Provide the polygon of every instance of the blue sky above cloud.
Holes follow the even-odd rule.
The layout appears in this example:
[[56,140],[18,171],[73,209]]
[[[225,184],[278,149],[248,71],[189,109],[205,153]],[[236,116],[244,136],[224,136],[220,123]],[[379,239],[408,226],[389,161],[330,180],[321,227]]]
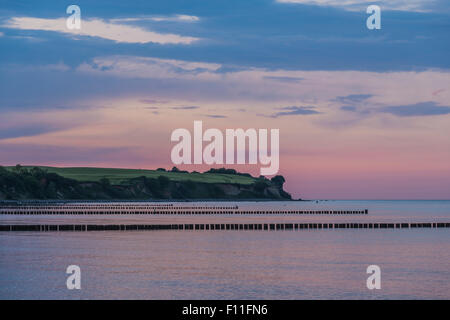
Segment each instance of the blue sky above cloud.
[[[187,4],[181,1],[173,0],[169,4],[162,1],[152,1],[131,6],[109,1],[80,1],[83,19],[92,24],[73,44],[74,34],[60,31],[65,25],[58,22],[67,17],[65,10],[58,2],[45,1],[39,6],[26,2],[20,6],[13,2],[0,12],[1,25],[0,32],[4,33],[1,45],[12,49],[0,51],[0,58],[3,63],[30,61],[30,55],[23,52],[28,44],[27,40],[20,41],[17,36],[35,37],[46,40],[34,45],[32,61],[59,59],[72,66],[105,53],[155,57],[167,59],[221,63],[224,69],[253,67],[277,69],[330,70],[369,70],[373,71],[412,70],[450,67],[446,54],[450,48],[446,40],[450,27],[445,2],[433,12],[383,11],[383,26],[381,30],[370,31],[365,27],[366,11],[346,11],[339,8],[298,4],[293,5],[280,3],[271,0],[225,1],[191,1]],[[113,24],[118,30],[105,32]],[[50,26],[42,26],[43,21],[51,22]],[[159,17],[162,21],[153,21]]]

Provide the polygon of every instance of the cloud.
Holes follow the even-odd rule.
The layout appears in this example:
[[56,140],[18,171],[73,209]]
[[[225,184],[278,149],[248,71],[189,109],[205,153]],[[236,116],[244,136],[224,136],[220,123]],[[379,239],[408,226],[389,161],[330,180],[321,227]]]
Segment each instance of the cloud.
[[[225,72],[232,68],[269,68],[273,70],[367,70],[375,71],[422,70],[429,68],[444,69],[449,67],[450,63],[445,57],[445,47],[439,45],[446,41],[446,29],[440,18],[406,12],[395,13],[398,22],[389,25],[389,32],[365,32],[365,20],[367,16],[364,10],[357,13],[336,10],[315,6],[274,4],[274,0],[269,0],[249,10],[244,1],[237,1],[231,6],[225,1],[209,6],[189,10],[178,2],[169,8],[156,8],[152,1],[147,1],[133,11],[114,6],[101,13],[88,12],[82,16],[82,32],[91,17],[110,25],[117,25],[127,28],[137,28],[145,32],[167,33],[204,39],[191,45],[181,46],[177,45],[160,47],[156,45],[142,46],[116,46],[114,41],[93,41],[101,38],[93,38],[89,41],[80,41],[64,53],[69,38],[87,39],[65,28],[64,19],[68,17],[56,8],[47,12],[48,16],[33,14],[25,12],[4,16],[0,24],[11,24],[8,18],[18,19],[28,14],[30,19],[42,18],[59,18],[55,15],[59,11],[61,20],[58,26],[64,34],[55,32],[33,32],[2,30],[9,40],[13,34],[30,35],[46,38],[48,43],[25,51],[13,58],[17,61],[27,61],[50,60],[55,57],[63,57],[72,66],[84,59],[106,54],[151,55],[166,58],[205,61],[223,64]],[[7,54],[19,49],[14,41],[5,42]],[[201,23],[183,23],[182,21],[195,21],[197,17]],[[242,12],[239,20],[232,12]],[[158,22],[154,19],[163,21],[174,20],[181,22]],[[408,46],[398,41],[409,41]],[[46,49],[54,54],[43,54]],[[335,31],[330,35],[330,27]],[[254,17],[266,17],[261,20]]]
[[309,5],[325,6],[336,7],[351,11],[361,10],[366,8],[372,4],[377,4],[381,6],[383,10],[394,10],[405,11],[422,12],[426,12],[430,11],[433,6],[439,1],[437,0],[384,0],[380,1],[366,0],[276,0],[276,2],[281,3],[285,3]]
[[344,96],[340,96],[336,97],[335,101],[346,104],[351,104],[364,102],[366,100],[374,96],[371,94],[349,94],[351,95]]
[[346,105],[339,108],[344,111],[353,112],[360,115],[372,115],[381,113],[385,113],[400,117],[430,116],[445,115],[450,114],[450,106],[439,106],[436,102],[429,101],[425,102],[421,102],[413,104],[404,105],[386,106],[375,108],[374,107],[365,109],[357,108],[356,106]]
[[138,101],[142,102],[140,103],[149,104],[165,104],[169,102],[170,101],[164,100],[147,99],[142,99]]
[[[145,85],[145,92],[141,96],[154,94],[160,99],[175,100],[184,92],[184,98],[207,97],[217,100],[220,96],[228,99],[251,100],[255,99],[265,101],[269,104],[296,105],[294,104],[315,105],[319,102],[338,103],[337,107],[344,105],[359,107],[368,104],[380,106],[408,104],[429,100],[430,92],[440,83],[448,83],[450,74],[444,70],[417,72],[397,72],[337,71],[274,70],[259,68],[254,68],[224,73],[220,72],[222,65],[214,63],[136,56],[117,55],[113,56],[96,57],[76,67],[77,74],[85,76],[95,75],[102,76],[107,81],[114,79],[149,79],[149,83]],[[160,79],[168,79],[171,83],[158,81]],[[164,96],[169,89],[170,96]],[[277,79],[268,83],[267,79]],[[439,99],[445,99],[444,94]],[[301,85],[293,81],[300,81]]]
[[433,102],[429,101],[427,102],[423,102],[409,105],[393,106],[384,107],[379,110],[379,112],[386,113],[401,117],[424,116],[428,116],[445,115],[450,114],[450,106],[440,106]]
[[185,22],[196,22],[200,20],[199,17],[195,16],[179,14],[172,16],[165,16],[150,18],[154,21],[166,21]]
[[192,79],[192,77],[200,78],[203,74],[207,76],[219,69],[222,65],[211,63],[193,62],[169,59],[163,59],[148,57],[118,56],[111,56],[109,57],[100,57],[92,59],[90,62],[81,64],[78,68],[78,71],[86,73],[101,73],[107,75],[113,75],[118,77],[135,78],[178,78],[176,79],[187,78]]
[[361,105],[367,105],[366,100],[374,96],[371,94],[351,94],[349,95],[343,96],[339,96],[334,99],[330,100],[333,101],[338,102],[344,104],[344,105],[340,107],[340,110],[350,112],[358,113],[361,115],[365,115],[370,114],[371,110],[366,108],[364,109],[360,109]]
[[286,107],[278,108],[279,110],[283,110],[272,115],[269,117],[276,118],[281,117],[281,116],[302,115],[310,115],[319,114],[321,113],[317,111],[316,112],[315,107],[311,106],[304,107],[294,106],[288,106]]
[[209,114],[204,114],[206,115],[202,115],[209,118],[215,118],[217,119],[226,118],[228,117],[223,115]]
[[265,76],[264,79],[288,83],[298,83],[303,80],[304,80],[304,78],[298,77],[280,76]]
[[[33,70],[16,71],[21,69],[21,65],[12,65],[0,66],[0,95],[2,102],[0,109],[15,109],[20,108],[35,109],[65,104],[69,101],[78,103],[80,96],[89,103],[95,100],[107,100],[126,97],[130,97],[142,107],[149,106],[164,106],[168,109],[175,106],[210,106],[225,103],[227,107],[236,109],[246,105],[247,111],[269,117],[278,112],[281,118],[285,113],[294,114],[310,114],[318,111],[333,118],[341,106],[353,106],[368,113],[376,113],[371,109],[389,106],[411,105],[421,101],[435,101],[441,105],[450,105],[448,91],[442,93],[437,97],[431,100],[431,93],[450,81],[450,73],[444,70],[433,70],[413,72],[327,71],[315,71],[254,68],[226,73],[219,72],[221,65],[215,63],[133,56],[116,55],[96,57],[71,67],[70,76],[62,65],[61,71],[44,72]],[[316,106],[317,110],[274,110],[273,106]],[[275,81],[267,81],[267,77],[302,78],[301,84]],[[348,117],[350,113],[341,111],[341,115]],[[27,88],[27,95],[23,96],[23,88]],[[39,69],[40,64],[32,65]],[[45,71],[50,66],[45,65]]]
[[165,16],[160,16],[144,17],[122,18],[112,19],[109,21],[114,22],[127,22],[142,21],[171,22],[197,22],[201,19],[200,18],[196,16],[180,14],[175,14],[177,15]]
[[339,109],[346,111],[356,112],[357,110],[358,109],[354,106],[343,106]]
[[1,27],[24,30],[30,30],[51,31],[69,34],[75,36],[84,36],[97,37],[122,43],[147,43],[170,44],[190,44],[195,41],[199,40],[198,38],[181,36],[174,34],[163,34],[143,29],[139,27],[113,23],[99,19],[81,20],[81,29],[75,29],[73,30],[66,28],[66,18],[49,19],[29,17],[12,17]]
[[176,110],[190,110],[197,109],[200,107],[196,106],[180,106],[176,107],[172,107],[171,109]]
[[0,37],[4,36],[4,33],[2,32],[0,32]]

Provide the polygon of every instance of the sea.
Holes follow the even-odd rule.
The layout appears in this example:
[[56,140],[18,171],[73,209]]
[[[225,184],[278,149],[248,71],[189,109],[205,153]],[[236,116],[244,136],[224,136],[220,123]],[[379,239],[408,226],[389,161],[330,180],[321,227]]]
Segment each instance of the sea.
[[[405,229],[257,230],[184,230],[56,232],[0,232],[0,299],[228,299],[450,299],[450,228],[414,228]],[[450,222],[450,201],[329,201],[236,202],[180,203],[176,205],[240,206],[239,208],[274,210],[353,210],[368,209],[368,215],[310,215],[278,214],[224,215],[220,214],[178,215],[0,215],[0,224],[89,224],[242,223],[365,222],[383,223]],[[67,280],[71,275],[65,272],[71,264],[80,267],[80,289],[68,289]],[[368,266],[379,266],[380,289],[369,289],[367,283],[369,277]]]

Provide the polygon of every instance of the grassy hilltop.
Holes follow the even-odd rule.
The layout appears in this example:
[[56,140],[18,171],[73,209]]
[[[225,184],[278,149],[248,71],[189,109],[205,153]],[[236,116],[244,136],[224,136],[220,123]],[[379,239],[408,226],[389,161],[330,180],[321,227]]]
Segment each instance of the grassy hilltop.
[[160,169],[155,170],[81,167],[64,168],[41,166],[19,166],[0,167],[0,199],[24,199],[54,199],[67,200],[71,199],[104,200],[191,199],[291,199],[290,195],[283,190],[284,178],[278,175],[270,180],[263,177],[256,178],[246,173],[239,173],[232,169],[212,169],[204,173],[181,171],[174,167],[171,171]]
[[[128,183],[130,179],[143,177],[156,179],[161,176],[167,177],[170,181],[185,181],[190,180],[194,182],[209,183],[225,183],[248,184],[254,183],[257,179],[250,176],[233,173],[225,173],[213,172],[199,173],[195,172],[191,173],[178,171],[164,171],[161,169],[157,170],[135,169],[106,168],[84,167],[59,167],[37,166],[22,166],[22,168],[29,170],[36,167],[51,173],[55,173],[65,178],[72,179],[82,182],[99,182],[103,179],[108,179],[111,184],[121,184]],[[4,167],[8,170],[12,170],[16,167]],[[226,172],[227,170],[222,171]]]

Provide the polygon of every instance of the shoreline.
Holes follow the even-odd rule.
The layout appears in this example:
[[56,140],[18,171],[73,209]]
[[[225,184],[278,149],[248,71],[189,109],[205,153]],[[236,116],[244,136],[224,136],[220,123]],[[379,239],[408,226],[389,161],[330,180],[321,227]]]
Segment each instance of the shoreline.
[[40,199],[27,199],[23,200],[0,200],[0,205],[4,204],[19,203],[77,203],[81,202],[86,203],[150,203],[154,202],[167,203],[184,203],[207,202],[300,202],[327,201],[329,200],[317,200],[295,199],[145,199],[141,200],[129,199],[131,200],[121,199],[116,200],[110,199],[107,200],[103,199],[96,200],[76,199],[65,200],[53,199],[48,199],[44,200]]

